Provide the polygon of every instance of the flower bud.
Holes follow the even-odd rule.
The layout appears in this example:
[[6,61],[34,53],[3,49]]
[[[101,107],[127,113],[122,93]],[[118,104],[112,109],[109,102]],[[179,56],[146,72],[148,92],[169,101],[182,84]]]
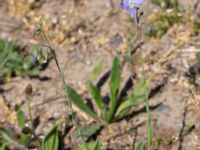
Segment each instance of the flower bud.
[[22,129],[22,133],[26,134],[27,135],[32,133],[32,131],[29,127],[25,127]]
[[25,95],[27,96],[31,96],[32,94],[32,85],[30,84],[29,83],[25,89]]

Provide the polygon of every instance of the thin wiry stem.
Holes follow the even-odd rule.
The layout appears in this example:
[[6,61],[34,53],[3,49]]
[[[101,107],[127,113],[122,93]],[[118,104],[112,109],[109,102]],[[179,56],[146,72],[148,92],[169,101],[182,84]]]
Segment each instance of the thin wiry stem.
[[[59,64],[55,51],[55,49],[53,49],[49,40],[47,36],[43,30],[42,29],[42,34],[44,38],[47,42],[47,45],[43,45],[43,46],[48,48],[53,56],[53,58],[55,62],[56,66],[58,69],[61,80],[62,83],[64,88],[67,88],[67,85],[66,87],[67,84],[64,77],[64,74]],[[86,147],[87,150],[89,150],[89,148],[82,135],[81,136],[80,128],[77,122],[76,121],[74,114],[73,108],[72,107],[72,103],[68,95],[68,92],[65,92],[66,98],[67,96],[67,101],[70,109],[70,113],[72,117],[72,122],[77,130],[79,135],[81,138],[83,142]],[[67,90],[69,89],[65,89]]]
[[[146,82],[147,77],[146,76],[144,66],[143,55],[143,51],[141,43],[139,46],[140,52],[141,65],[143,78],[144,79],[145,97],[145,103],[147,115],[147,148],[148,150],[152,150],[152,129],[153,131],[151,120],[151,113],[149,104],[148,95],[148,90],[149,90],[147,85]],[[140,25],[139,20],[140,22],[139,18],[140,20],[140,14],[138,14],[138,9],[136,12],[136,23],[138,34],[138,40],[140,44],[142,40],[142,25]]]
[[34,130],[34,128],[33,119],[30,105],[30,96],[28,96],[26,97],[27,103],[27,109],[28,111],[31,124],[31,127],[34,133],[35,128]]
[[36,139],[36,143],[38,146],[39,149],[41,146],[40,140],[39,139],[37,135],[36,134],[34,124],[34,120],[33,120],[31,108],[30,103],[31,99],[31,95],[27,95],[26,97],[27,105],[27,109],[29,114],[29,118],[31,123],[31,130],[35,139]]

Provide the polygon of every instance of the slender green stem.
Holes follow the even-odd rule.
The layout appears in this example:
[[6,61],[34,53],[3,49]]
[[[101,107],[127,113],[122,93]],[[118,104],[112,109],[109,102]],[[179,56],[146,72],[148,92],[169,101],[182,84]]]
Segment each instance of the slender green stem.
[[148,96],[148,92],[149,90],[147,85],[146,82],[147,77],[146,76],[144,66],[143,55],[143,51],[141,43],[140,45],[142,38],[142,25],[139,24],[140,13],[139,15],[137,11],[136,12],[136,22],[138,34],[138,39],[140,46],[139,44],[140,54],[141,64],[143,79],[144,79],[145,97],[145,103],[147,115],[147,148],[148,150],[152,150],[152,135],[153,137],[152,130],[153,130],[151,120],[151,113],[149,103]]
[[41,145],[40,140],[37,136],[35,130],[34,123],[33,119],[32,114],[30,103],[31,99],[31,95],[26,95],[27,107],[28,112],[30,121],[31,123],[31,130],[35,139],[36,139],[36,143],[39,149],[40,147],[41,149]]
[[31,110],[30,101],[30,96],[28,96],[26,97],[27,101],[27,109],[28,111],[31,124],[31,127],[34,133],[34,127],[32,114]]
[[[43,30],[42,29],[42,34],[44,38],[47,42],[48,45],[44,47],[46,47],[51,51],[51,55],[52,54],[56,65],[58,69],[61,80],[62,83],[64,88],[68,87],[66,86],[67,84],[65,80],[63,71],[62,71],[57,58],[55,51],[52,47],[48,38]],[[77,122],[76,121],[74,114],[73,108],[72,107],[72,103],[68,95],[68,92],[65,92],[66,98],[67,96],[68,103],[70,110],[70,112],[72,116],[72,122],[76,128],[78,132],[78,133],[86,147],[87,150],[89,150],[89,148],[83,137],[84,136],[81,136],[80,128]],[[66,90],[68,90],[67,88]]]

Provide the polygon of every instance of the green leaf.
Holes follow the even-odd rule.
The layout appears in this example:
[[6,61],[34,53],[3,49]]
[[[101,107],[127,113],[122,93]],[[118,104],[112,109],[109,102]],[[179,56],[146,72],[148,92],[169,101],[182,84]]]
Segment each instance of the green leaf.
[[116,108],[115,109],[117,102],[117,97],[120,85],[121,79],[121,70],[120,61],[118,57],[115,57],[113,61],[113,63],[111,71],[110,87],[110,92],[111,100],[110,107],[109,120],[110,122],[110,118],[111,119]]
[[86,136],[87,137],[91,136],[97,132],[102,126],[100,125],[87,125],[85,126],[84,126],[80,128],[80,132],[81,136]]
[[57,126],[55,126],[51,128],[45,137],[43,143],[43,150],[58,150],[59,144],[59,131],[57,130]]
[[[149,93],[147,92],[149,91],[144,91],[146,90],[149,84],[149,79],[145,80],[143,79],[139,81],[140,82],[136,84],[134,90],[133,94],[126,100],[122,103],[121,104],[118,109],[116,113],[116,116],[120,115],[120,113],[122,113],[125,109],[129,109],[131,107],[135,105],[138,105],[144,102],[146,98],[145,92]],[[146,85],[147,87],[145,87]]]
[[18,104],[17,106],[16,104],[15,109],[17,116],[18,123],[21,129],[23,129],[25,126],[25,121],[26,121],[24,112],[23,112]]
[[81,97],[73,88],[66,84],[64,84],[64,88],[65,92],[69,98],[80,110],[84,111],[84,112],[92,117],[93,117],[93,118],[98,120],[99,119],[95,112],[94,112],[85,104],[83,99]]
[[200,19],[195,19],[194,21],[193,28],[194,32],[198,32],[200,29]]
[[136,143],[135,148],[135,150],[144,150],[144,141],[139,141],[141,142]]
[[94,150],[101,150],[101,145],[99,141],[97,140],[94,147]]
[[19,142],[24,145],[25,145],[29,142],[30,138],[30,136],[28,135],[22,134],[20,137]]
[[104,62],[103,60],[100,60],[96,65],[90,76],[90,80],[92,81],[96,80],[96,79],[101,72]]
[[36,63],[38,62],[33,62],[33,57],[29,57],[31,56],[29,55],[22,57],[20,56],[17,45],[16,46],[15,42],[3,40],[0,40],[0,76],[3,80],[5,78],[10,77],[14,74],[19,75],[32,75],[33,70],[38,72],[42,69],[42,64]]
[[43,20],[44,19],[40,16],[38,24],[38,28],[42,29]]
[[4,143],[0,148],[0,150],[9,150],[9,148],[8,148],[6,143]]
[[95,102],[100,111],[102,109],[103,101],[101,96],[100,93],[99,89],[94,85],[93,84],[90,80],[89,83],[89,90],[92,96],[92,98]]
[[102,120],[106,121],[110,120],[109,119],[110,112],[109,109],[107,105],[104,105],[101,110],[101,115],[100,115]]
[[196,55],[197,62],[200,64],[200,52],[197,52]]
[[192,130],[193,128],[194,130],[195,125],[190,123],[186,125],[183,130],[182,135],[185,136],[191,132]]
[[36,34],[39,35],[42,31],[42,29],[41,28],[37,28],[36,30]]
[[75,149],[76,150],[101,150],[101,145],[99,141],[98,140],[96,141],[92,141],[88,143],[82,145]]
[[134,93],[134,96],[138,96],[145,95],[145,91],[146,92],[148,93],[149,92],[144,90],[147,90],[149,85],[150,79],[151,78],[147,78],[145,79],[141,79],[135,86],[134,91],[133,95]]
[[127,114],[123,112],[129,112],[126,110],[133,106],[135,106],[141,104],[145,101],[145,96],[143,95],[140,96],[133,96],[124,101],[119,107],[116,113],[116,116],[120,115],[121,116],[120,119],[123,115]]
[[36,31],[33,31],[32,34],[33,37],[36,36]]
[[5,139],[7,142],[17,144],[17,141],[14,135],[8,130],[4,128],[0,128],[0,132],[4,140]]
[[121,74],[120,61],[118,57],[115,57],[113,61],[113,64],[111,72],[110,88],[111,96],[112,101],[115,101],[117,96],[120,85],[121,78]]

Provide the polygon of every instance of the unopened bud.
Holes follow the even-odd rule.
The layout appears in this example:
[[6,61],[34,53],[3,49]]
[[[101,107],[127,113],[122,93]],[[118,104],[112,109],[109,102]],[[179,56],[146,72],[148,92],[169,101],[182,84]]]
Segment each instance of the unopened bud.
[[25,135],[30,134],[32,133],[32,131],[29,127],[25,127],[22,129],[22,133],[27,134]]
[[25,95],[27,96],[31,96],[32,94],[32,85],[30,84],[29,83],[25,89]]

